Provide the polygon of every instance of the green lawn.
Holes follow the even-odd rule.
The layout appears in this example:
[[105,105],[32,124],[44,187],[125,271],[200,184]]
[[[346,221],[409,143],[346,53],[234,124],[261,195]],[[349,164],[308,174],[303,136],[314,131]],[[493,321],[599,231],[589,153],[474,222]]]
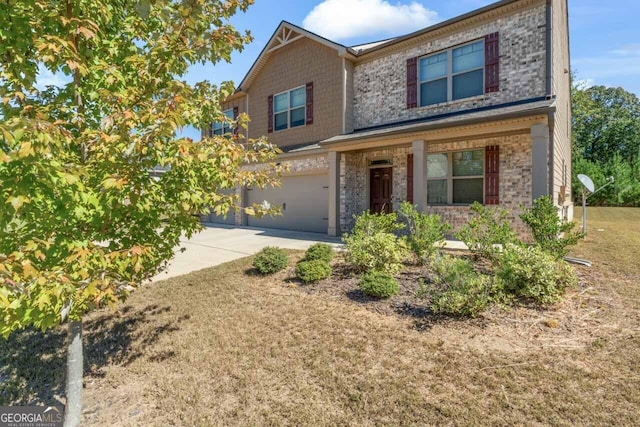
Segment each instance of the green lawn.
[[[640,300],[637,262],[640,251],[640,209],[589,208],[590,234],[573,255],[594,261],[593,269],[579,268],[581,283],[563,302],[548,310],[523,307],[506,312],[495,308],[481,319],[460,321],[439,319],[416,329],[416,318],[375,313],[361,303],[305,292],[291,279],[293,268],[270,278],[253,276],[248,258],[143,288],[115,312],[105,310],[89,315],[86,321],[88,375],[85,392],[85,425],[474,425],[634,425],[640,414]],[[0,404],[41,402],[50,404],[63,390],[63,330],[46,335],[27,331],[0,345]]]

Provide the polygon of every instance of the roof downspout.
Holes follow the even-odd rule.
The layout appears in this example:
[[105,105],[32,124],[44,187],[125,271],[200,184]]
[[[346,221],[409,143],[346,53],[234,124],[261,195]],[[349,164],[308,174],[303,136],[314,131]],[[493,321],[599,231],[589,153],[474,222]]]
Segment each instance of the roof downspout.
[[552,36],[553,24],[553,11],[552,0],[547,0],[546,5],[546,77],[546,96],[549,97],[553,95],[552,79],[553,75],[552,73],[553,61],[553,40]]
[[346,125],[347,103],[347,67],[346,60],[345,56],[342,56],[342,72],[343,76],[342,87],[342,133],[346,135]]
[[[553,86],[552,82],[553,74],[553,24],[553,0],[547,0],[546,3],[546,94],[549,99],[553,96]],[[553,199],[555,198],[554,189],[554,170],[555,166],[554,149],[555,119],[555,111],[548,113],[549,136],[548,163],[548,172],[549,176],[548,193]]]

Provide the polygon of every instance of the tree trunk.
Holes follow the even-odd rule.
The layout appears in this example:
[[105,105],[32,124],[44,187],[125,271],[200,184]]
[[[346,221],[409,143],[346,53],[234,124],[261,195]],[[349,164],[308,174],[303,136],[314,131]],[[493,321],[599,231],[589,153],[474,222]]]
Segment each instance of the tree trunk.
[[80,426],[82,410],[83,374],[83,355],[82,332],[82,321],[70,321],[68,325],[67,369],[66,386],[66,406],[64,427],[75,427]]

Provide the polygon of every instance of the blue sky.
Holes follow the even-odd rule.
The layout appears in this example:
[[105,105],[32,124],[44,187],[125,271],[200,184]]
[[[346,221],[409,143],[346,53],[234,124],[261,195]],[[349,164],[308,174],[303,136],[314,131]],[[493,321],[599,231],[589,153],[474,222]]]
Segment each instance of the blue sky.
[[[491,3],[490,0],[263,0],[256,0],[246,13],[237,14],[231,21],[240,30],[250,30],[255,40],[242,51],[233,55],[231,64],[224,63],[193,66],[186,78],[191,83],[205,79],[215,83],[227,80],[239,83],[282,19],[286,20],[346,45],[352,45],[401,35],[462,14]],[[640,14],[640,3],[636,0],[618,0],[606,2],[599,0],[569,0],[570,27],[572,66],[579,78],[590,84],[620,86],[640,96],[640,29],[637,21]],[[199,140],[199,133],[193,129],[185,130],[184,134]]]

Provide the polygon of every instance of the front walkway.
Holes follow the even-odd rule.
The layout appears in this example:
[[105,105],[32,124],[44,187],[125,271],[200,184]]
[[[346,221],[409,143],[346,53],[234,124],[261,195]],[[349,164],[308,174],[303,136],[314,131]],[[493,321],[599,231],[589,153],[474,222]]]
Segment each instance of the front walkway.
[[282,248],[304,250],[313,244],[319,242],[331,243],[335,246],[340,246],[340,239],[322,234],[273,229],[234,226],[218,224],[205,224],[205,229],[191,238],[182,240],[180,247],[187,249],[183,252],[177,252],[166,271],[156,276],[152,281],[158,281],[214,266],[255,254],[266,246],[277,246]]

